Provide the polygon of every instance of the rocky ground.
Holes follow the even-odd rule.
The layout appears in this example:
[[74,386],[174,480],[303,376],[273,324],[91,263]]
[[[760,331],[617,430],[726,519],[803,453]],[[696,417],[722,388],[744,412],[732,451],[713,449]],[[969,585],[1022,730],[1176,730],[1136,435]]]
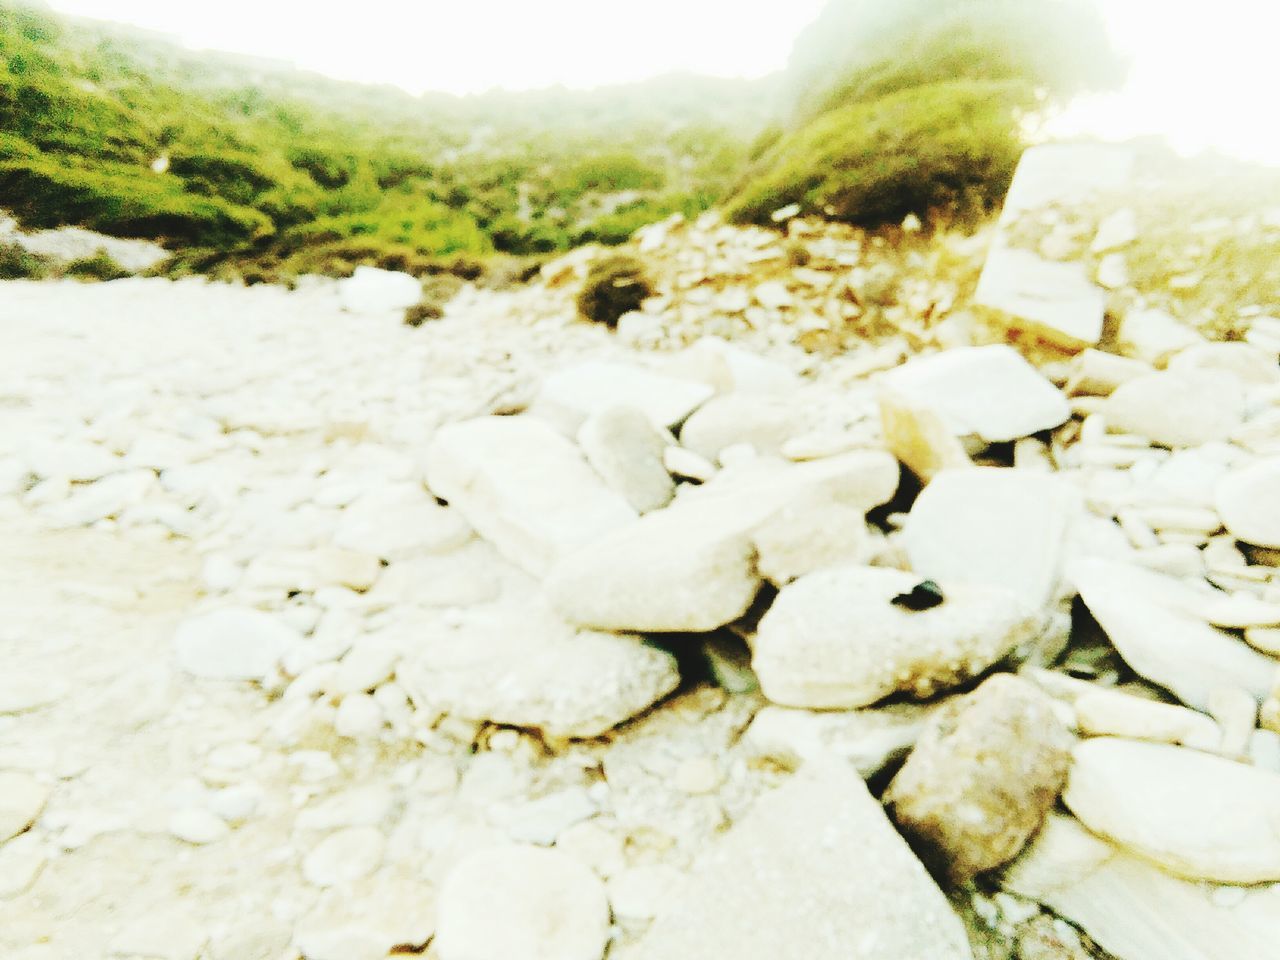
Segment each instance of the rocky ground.
[[1109,157],[1087,163],[1032,153],[998,230],[973,237],[863,234],[798,222],[779,232],[673,222],[645,230],[633,246],[654,271],[659,294],[612,332],[576,319],[573,302],[595,251],[577,251],[516,291],[464,290],[440,320],[406,328],[395,278],[303,282],[297,290],[160,280],[0,284],[0,719],[0,955],[17,960],[360,960],[419,953],[442,960],[583,960],[731,956],[739,960],[1216,960],[1268,956],[1280,934],[1280,506],[1280,326],[1259,303],[1242,342],[1212,342],[1130,288],[1121,315],[1110,314],[1095,271],[1137,240],[1114,222],[1080,250],[1043,255],[1021,238],[1059,231],[1065,191],[1123,175]]

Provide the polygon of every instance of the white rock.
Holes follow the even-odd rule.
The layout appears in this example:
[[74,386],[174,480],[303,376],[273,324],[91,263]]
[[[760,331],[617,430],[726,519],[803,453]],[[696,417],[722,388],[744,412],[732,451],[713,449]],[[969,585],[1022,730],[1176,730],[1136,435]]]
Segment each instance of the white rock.
[[1157,366],[1164,366],[1173,355],[1180,351],[1206,342],[1202,336],[1163,311],[1157,310],[1139,310],[1125,314],[1118,337],[1120,345],[1129,355]]
[[784,394],[793,392],[801,383],[799,377],[790,369],[777,361],[753,353],[718,337],[707,336],[701,338],[691,347],[674,358],[668,366],[668,371],[703,381],[720,393]]
[[[383,960],[397,947],[422,948],[433,936],[435,917],[434,889],[417,877],[409,866],[386,867],[373,877],[324,891],[312,912],[300,919],[294,929],[293,944],[307,960]],[[224,960],[240,960],[251,954],[228,955]],[[279,956],[279,950],[269,956]]]
[[785,284],[779,281],[770,281],[759,284],[754,290],[754,298],[759,304],[767,309],[780,309],[793,306],[795,301],[793,296],[787,288]]
[[804,432],[810,418],[798,402],[789,398],[767,394],[729,394],[711,399],[687,419],[680,432],[681,445],[710,461],[717,461],[725,449],[738,444],[749,444],[760,455],[777,455],[786,441]]
[[754,668],[766,698],[785,706],[826,709],[848,709],[870,705],[900,691],[924,698],[981,673],[1020,644],[1035,638],[1041,627],[1040,619],[1014,595],[998,588],[942,585],[946,602],[929,610],[913,611],[893,604],[894,597],[911,592],[922,578],[898,570],[864,567],[847,567],[815,572],[785,587],[762,620],[752,644]]
[[1222,731],[1214,721],[1204,714],[1175,705],[1148,700],[1103,688],[1094,688],[1075,701],[1074,710],[1079,733],[1089,736],[1112,736],[1182,745],[1209,751],[1216,750],[1222,738]]
[[302,865],[303,876],[312,885],[323,888],[352,882],[372,874],[382,861],[385,844],[383,834],[375,827],[349,827],[332,833],[306,855]]
[[1280,549],[1280,458],[1270,458],[1230,473],[1219,483],[1215,492],[1215,505],[1227,528],[1234,537],[1247,543],[1272,549]]
[[879,407],[882,430],[887,448],[926,485],[940,472],[946,469],[967,467],[973,465],[964,445],[941,415],[935,409],[913,403],[887,387],[882,387],[879,392]]
[[1244,420],[1244,390],[1234,378],[1218,373],[1186,373],[1162,372],[1134,379],[1120,385],[1108,399],[1104,411],[1108,422],[1114,429],[1136,434],[1168,447],[1192,447],[1227,439]]
[[644,513],[666,506],[675,495],[675,484],[663,461],[663,454],[668,442],[639,410],[616,406],[595,414],[585,422],[578,435],[578,442],[587,460],[610,488],[624,498],[637,512]]
[[1150,364],[1134,358],[1124,357],[1090,348],[1077,355],[1073,362],[1071,376],[1065,388],[1069,396],[1108,396],[1123,383],[1141,376],[1154,372]]
[[222,839],[229,835],[230,831],[225,821],[208,810],[195,807],[187,807],[174,812],[170,817],[167,825],[169,832],[179,839],[194,845],[206,845]]
[[608,894],[615,918],[621,922],[645,922],[653,919],[669,904],[685,878],[681,872],[669,866],[655,864],[630,868],[611,878],[608,884]]
[[1134,242],[1138,237],[1138,231],[1136,214],[1132,208],[1122,208],[1112,213],[1101,221],[1090,248],[1092,253],[1105,253],[1125,247]]
[[0,844],[24,832],[38,820],[51,794],[51,788],[25,772],[0,770]]
[[282,656],[300,639],[296,633],[270,614],[251,608],[226,608],[192,616],[180,623],[174,636],[173,645],[179,666],[188,673],[204,679],[231,680],[262,680],[275,670]]
[[610,910],[604,887],[592,872],[571,858],[554,850],[512,845],[483,851],[465,859],[446,877],[439,897],[437,934],[432,947],[441,960],[497,960],[503,958],[526,960],[601,960],[609,940]]
[[1129,275],[1127,262],[1121,253],[1110,253],[1103,257],[1098,266],[1096,276],[1098,284],[1109,290],[1117,290],[1129,285]]
[[31,832],[0,843],[0,901],[12,899],[26,893],[35,882],[48,860],[48,854],[44,840]]
[[107,946],[107,956],[113,960],[134,960],[141,957],[150,960],[200,960],[209,935],[203,928],[199,918],[182,903],[149,904],[145,915],[128,924],[111,938]]
[[342,511],[334,536],[335,546],[374,555],[387,560],[395,560],[419,553],[443,553],[462,547],[473,535],[471,528],[457,511],[440,507],[420,486],[404,485],[367,494],[354,501]]
[[974,468],[941,471],[917,498],[903,530],[903,541],[913,572],[942,582],[983,584],[1008,589],[1033,608],[1039,608],[1053,598],[1061,579],[1069,532],[1076,518],[1083,513],[1083,502],[1074,488],[1055,475],[998,468]]
[[547,580],[548,593],[561,613],[572,622],[600,629],[651,632],[709,631],[737,619],[748,609],[761,584],[752,533],[789,503],[828,490],[837,500],[863,512],[891,497],[897,482],[897,464],[880,452],[866,452],[768,471],[759,480],[735,481],[726,474],[687,497],[563,559]]
[[1168,370],[1181,373],[1218,372],[1229,374],[1245,383],[1258,386],[1274,385],[1280,381],[1280,369],[1273,356],[1246,342],[1210,342],[1191,347],[1179,353],[1169,361]]
[[[677,889],[634,953],[634,960],[671,960],[675,958],[731,957],[740,960],[968,960],[971,956],[963,925],[861,781],[846,765],[810,765],[779,790],[758,801],[755,808],[702,856],[688,882]],[[744,905],[750,905],[750,922],[744,922]]]
[[35,446],[29,457],[30,471],[42,479],[55,478],[81,482],[95,481],[122,469],[125,465],[123,460],[97,444],[79,441],[41,443]]
[[532,408],[533,413],[550,421],[567,434],[573,435],[590,415],[612,407],[623,406],[639,409],[657,429],[668,429],[683,421],[689,414],[712,396],[714,389],[708,385],[666,375],[630,364],[594,360],[556,371],[545,380]]
[[313,803],[298,813],[295,823],[297,830],[330,831],[347,827],[375,827],[384,823],[391,814],[395,801],[395,794],[386,784],[366,784],[345,790]]
[[1242,901],[1226,909],[1217,902],[1218,887],[1176,878],[1142,860],[1096,838],[1069,817],[1052,816],[1027,852],[1004,876],[1003,885],[1021,895],[1042,903],[1082,928],[1111,955],[1126,960],[1213,960],[1268,956],[1280,934],[1280,913],[1275,908],[1275,891],[1263,885],[1244,894]]
[[10,670],[0,677],[0,715],[19,714],[30,712],[57,702],[67,694],[68,690],[65,682],[28,674],[20,670]]
[[842,503],[825,494],[820,493],[802,497],[786,505],[753,531],[752,538],[756,552],[756,570],[767,580],[778,587],[818,569],[867,562],[871,553],[865,512]]
[[1261,700],[1267,696],[1277,662],[1255,651],[1240,640],[1210,626],[1192,611],[1196,598],[1187,599],[1187,588],[1180,582],[1132,565],[1108,560],[1092,559],[1073,562],[1068,573],[1086,605],[1130,667],[1151,681],[1172,691],[1184,704],[1204,710],[1214,689],[1221,687],[1240,687]]
[[1030,251],[998,245],[988,255],[975,296],[975,303],[1002,312],[1009,325],[1025,329],[1050,342],[1069,349],[1078,349],[1096,344],[1102,336],[1106,294],[1091,283],[1082,265],[1075,262],[1057,262],[1045,259]]
[[832,756],[848,762],[865,778],[871,778],[893,760],[902,759],[915,742],[927,716],[927,709],[915,705],[903,704],[880,708],[835,712],[816,712],[768,705],[757,713],[744,734],[744,743],[751,754],[790,767],[797,767],[808,761]]
[[674,658],[635,637],[576,630],[538,606],[467,610],[450,629],[432,628],[399,668],[398,677],[418,705],[428,704],[462,718],[537,729],[552,737],[596,737],[647,708],[675,688],[680,681]]
[[1071,414],[1066,398],[1013,349],[1004,345],[957,349],[915,359],[881,376],[884,384],[912,404],[935,411],[956,436],[976,436],[988,443],[1005,442],[1055,427],[1066,421]]
[[355,313],[383,313],[396,310],[403,310],[418,303],[422,298],[423,293],[421,281],[409,274],[366,266],[358,266],[353,276],[338,283],[339,300],[345,310]]
[[508,828],[508,835],[515,841],[546,846],[553,844],[564,831],[576,824],[595,816],[599,807],[584,788],[567,788],[524,804],[515,812]]
[[1280,804],[1280,775],[1231,760],[1180,747],[1100,737],[1077,745],[1063,802],[1091,830],[1187,879],[1246,884],[1280,881],[1280,832],[1276,827],[1276,812]]
[[356,694],[344,697],[337,710],[334,720],[334,731],[341,737],[360,739],[376,737],[383,727],[385,719],[382,709],[374,698],[366,694]]
[[487,417],[440,429],[428,451],[427,483],[433,492],[459,511],[479,533],[494,544],[505,557],[538,578],[561,556],[635,520],[636,512],[621,496],[609,489],[587,463],[577,448],[545,423],[533,417]]

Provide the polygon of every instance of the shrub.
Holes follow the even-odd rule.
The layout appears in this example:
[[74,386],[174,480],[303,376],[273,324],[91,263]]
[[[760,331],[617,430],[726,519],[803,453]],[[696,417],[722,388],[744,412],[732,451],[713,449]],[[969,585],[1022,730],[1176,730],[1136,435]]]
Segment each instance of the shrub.
[[1033,92],[1022,84],[959,82],[907,90],[872,102],[855,104],[822,115],[779,142],[762,160],[758,170],[736,193],[727,205],[731,218],[768,225],[772,211],[796,202],[806,212],[865,225],[874,225],[900,220],[909,213],[924,214],[937,208],[998,201],[1007,188],[1023,146],[1017,122],[1019,110],[1032,103]]
[[578,310],[583,317],[595,322],[603,323],[611,329],[615,328],[621,316],[639,308],[643,302],[654,293],[643,263],[635,257],[615,254],[592,265],[577,301]]
[[4,244],[0,242],[0,280],[27,279],[44,279],[52,273],[50,262],[45,258],[30,252],[18,244],[14,243]]
[[68,276],[86,280],[107,281],[128,277],[132,275],[130,271],[125,269],[104,250],[100,250],[94,256],[74,260],[65,267],[64,274]]

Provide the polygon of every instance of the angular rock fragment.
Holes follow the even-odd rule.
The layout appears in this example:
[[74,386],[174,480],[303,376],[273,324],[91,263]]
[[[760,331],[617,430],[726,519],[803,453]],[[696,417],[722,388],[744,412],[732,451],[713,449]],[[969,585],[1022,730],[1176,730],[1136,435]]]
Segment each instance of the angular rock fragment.
[[826,709],[849,709],[873,704],[897,692],[925,698],[981,673],[1019,645],[1034,638],[1042,627],[1041,618],[1010,592],[991,587],[942,585],[946,603],[918,613],[892,604],[893,598],[915,587],[920,578],[902,571],[867,567],[846,567],[814,572],[785,587],[763,619],[753,642],[753,665],[766,698],[785,706]]
[[657,429],[669,429],[680,423],[714,394],[714,389],[709,385],[666,375],[634,365],[610,361],[592,360],[556,371],[545,380],[531,410],[569,435],[575,434],[587,417],[611,407],[622,406],[639,409]]
[[887,790],[884,800],[894,821],[941,861],[947,873],[958,882],[1009,862],[1033,836],[1056,801],[1069,768],[1073,738],[1056,715],[1052,701],[1029,682],[999,673],[968,695],[949,702],[930,717],[912,753]]
[[882,430],[889,450],[926,485],[941,471],[973,465],[964,446],[937,412],[929,408],[915,405],[888,388],[880,390],[879,402]]
[[1280,881],[1280,833],[1276,828],[1276,812],[1280,807],[1280,774],[1187,748],[1112,738],[1099,738],[1081,742],[1075,749],[1069,780],[1063,795],[1064,803],[1087,828],[1181,877],[1231,884],[1250,884]]
[[1126,663],[1139,674],[1174,693],[1184,704],[1204,710],[1214,689],[1222,687],[1241,687],[1261,701],[1267,694],[1278,662],[1248,647],[1243,641],[1212,627],[1193,611],[1198,600],[1183,583],[1126,563],[1089,558],[1072,564],[1069,573],[1083,600]]
[[1093,836],[1071,817],[1052,815],[1026,852],[1004,875],[1002,885],[1018,894],[1039,901],[1084,930],[1111,955],[1124,960],[1219,960],[1268,956],[1280,936],[1280,913],[1275,908],[1275,894],[1269,887],[1230,891],[1237,895],[1224,904],[1221,888],[1174,877],[1144,860]]
[[734,445],[748,444],[762,455],[778,455],[786,441],[804,432],[808,425],[808,417],[793,399],[768,394],[729,394],[712,399],[691,415],[681,428],[680,441],[682,446],[713,462],[718,461],[722,451]]
[[535,576],[543,576],[550,565],[570,550],[635,521],[635,510],[591,469],[576,446],[538,418],[526,417],[486,417],[445,427],[438,432],[428,452],[427,482],[432,491],[455,507],[479,533],[495,545],[505,557]]
[[770,466],[744,479],[726,474],[659,511],[568,556],[554,568],[547,582],[548,593],[559,611],[572,622],[597,629],[650,632],[706,632],[736,620],[746,612],[762,584],[754,533],[788,505],[824,495],[851,509],[865,511],[890,499],[897,485],[898,465],[885,453],[864,451],[799,465]]
[[398,677],[420,707],[429,707],[464,719],[537,729],[551,737],[591,738],[600,735],[648,708],[679,685],[679,677],[674,658],[632,636],[576,630],[536,604],[472,610],[451,627],[438,623],[425,627],[415,649],[408,651],[398,669]]
[[1083,502],[1074,488],[1056,476],[1029,471],[994,468],[943,471],[926,487],[913,506],[903,530],[903,540],[913,571],[940,581],[983,584],[1009,589],[1032,607],[1041,607],[1054,596],[1061,578],[1070,529],[1077,517],[1083,514]]
[[[845,764],[810,764],[781,789],[763,799],[702,857],[692,876],[660,914],[634,954],[634,960],[671,960],[675,958],[732,957],[736,960],[970,960],[971,954],[963,926],[922,866],[896,832],[862,782]],[[745,904],[751,904],[751,922],[742,922]]]
[[956,437],[974,436],[986,443],[1007,442],[1061,425],[1071,414],[1066,398],[1016,351],[1004,344],[951,350],[913,360],[882,375],[882,383],[911,404],[935,412]]

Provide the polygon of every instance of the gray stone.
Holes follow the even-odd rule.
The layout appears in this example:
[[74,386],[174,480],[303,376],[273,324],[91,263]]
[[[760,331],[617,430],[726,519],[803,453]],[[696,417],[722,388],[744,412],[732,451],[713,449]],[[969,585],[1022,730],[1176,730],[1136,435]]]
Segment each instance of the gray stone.
[[933,881],[896,832],[862,782],[846,765],[811,764],[781,789],[759,800],[755,808],[704,854],[691,877],[659,915],[634,954],[635,960],[671,960],[675,958],[732,957],[736,960],[967,960],[971,957],[964,928]]
[[539,578],[561,555],[635,521],[636,511],[589,467],[576,446],[542,421],[531,417],[486,417],[441,428],[428,451],[427,483],[432,491],[456,509],[509,560]]
[[892,602],[898,596],[910,592],[922,578],[899,570],[865,567],[846,567],[815,572],[785,587],[761,622],[753,643],[753,666],[765,695],[779,705],[823,709],[848,709],[870,705],[898,692],[926,698],[981,673],[1021,644],[1037,636],[1042,627],[1041,619],[1010,592],[991,587],[942,585],[945,603],[924,611],[909,610]]
[[664,451],[669,443],[640,411],[633,408],[613,407],[592,415],[584,424],[578,435],[578,443],[588,461],[609,487],[624,498],[638,512],[645,513],[667,506],[675,495],[675,483],[663,462]]
[[913,751],[888,788],[884,800],[896,824],[939,858],[952,878],[961,882],[1011,861],[1036,832],[1055,803],[1067,775],[1073,738],[1056,715],[1053,701],[1027,681],[1005,674],[996,674],[971,694],[949,702],[930,717]]

